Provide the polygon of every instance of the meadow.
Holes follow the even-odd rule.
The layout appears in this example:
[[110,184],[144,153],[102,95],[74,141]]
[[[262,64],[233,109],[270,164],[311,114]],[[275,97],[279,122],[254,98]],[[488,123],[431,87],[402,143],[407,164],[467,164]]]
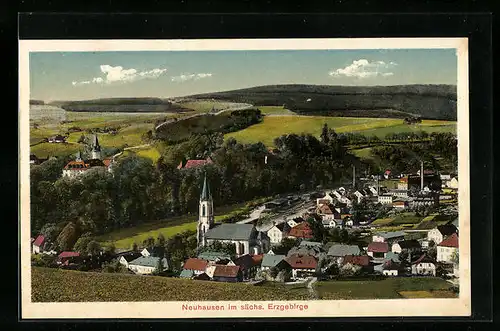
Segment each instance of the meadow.
[[274,290],[268,287],[254,286],[242,283],[228,283],[171,278],[152,276],[142,276],[126,274],[99,273],[74,271],[36,267],[32,267],[32,302],[101,302],[154,301],[221,301],[240,300],[244,301],[297,300],[306,300],[311,299],[306,291],[299,291],[283,287]]
[[[348,280],[320,281],[314,284],[316,290],[320,299],[334,300],[341,299],[395,299],[407,297],[411,297],[410,292],[419,291],[419,298],[433,298],[440,297],[445,298],[457,296],[451,292],[452,285],[446,281],[442,279],[434,277],[396,277],[394,278],[388,278],[380,280]],[[402,291],[406,296],[401,294]]]
[[[318,138],[325,123],[339,133],[361,133],[367,136],[377,136],[383,139],[388,133],[407,132],[417,132],[421,131],[432,132],[455,132],[456,128],[455,122],[431,120],[424,120],[421,124],[408,125],[402,124],[402,119],[374,118],[340,117],[314,116],[284,115],[281,116],[275,114],[271,116],[265,116],[262,122],[239,131],[230,133],[225,135],[226,139],[231,137],[243,143],[253,143],[261,141],[267,146],[274,146],[274,138],[288,134],[312,134]],[[268,114],[277,111],[284,111],[279,107],[267,107]]]

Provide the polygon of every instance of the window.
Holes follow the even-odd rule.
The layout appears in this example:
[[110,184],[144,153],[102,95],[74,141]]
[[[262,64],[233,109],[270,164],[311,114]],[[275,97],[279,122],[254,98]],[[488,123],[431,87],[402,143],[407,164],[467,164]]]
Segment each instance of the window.
[[202,207],[202,216],[204,217],[206,213],[206,207],[204,204]]

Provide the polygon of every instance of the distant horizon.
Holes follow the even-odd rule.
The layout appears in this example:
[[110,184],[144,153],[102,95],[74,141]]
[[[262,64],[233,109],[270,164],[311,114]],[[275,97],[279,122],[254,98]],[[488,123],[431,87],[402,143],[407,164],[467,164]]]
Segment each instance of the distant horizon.
[[114,96],[104,97],[85,99],[65,99],[47,100],[30,98],[30,101],[43,101],[46,105],[52,102],[71,101],[85,101],[105,99],[145,99],[149,98],[162,99],[166,100],[167,99],[186,98],[206,94],[219,93],[235,91],[255,88],[259,87],[274,86],[317,86],[340,87],[352,87],[365,88],[388,87],[413,86],[419,86],[417,85],[428,86],[457,86],[457,84],[441,84],[437,83],[433,84],[424,84],[420,83],[414,84],[402,84],[380,85],[359,85],[317,84],[295,83],[291,83],[289,84],[271,84],[250,86],[241,88],[226,90],[211,91],[200,93],[186,95],[182,95],[167,97],[150,95],[148,96]]
[[296,84],[305,85],[352,86],[444,85],[457,85],[457,54],[454,48],[440,49],[330,49],[308,50],[229,50],[203,51],[119,51],[79,52],[30,52],[30,98],[34,100],[55,101],[70,101],[128,97],[155,97],[164,99],[248,88],[259,86]]

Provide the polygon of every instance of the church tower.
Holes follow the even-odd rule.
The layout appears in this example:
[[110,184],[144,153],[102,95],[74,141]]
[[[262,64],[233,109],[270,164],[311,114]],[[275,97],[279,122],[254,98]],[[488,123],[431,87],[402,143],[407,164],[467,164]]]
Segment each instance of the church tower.
[[101,159],[101,148],[98,141],[97,135],[94,135],[94,138],[92,146],[92,159]]
[[197,237],[198,247],[205,246],[206,242],[205,237],[205,233],[213,226],[214,222],[213,200],[207,180],[206,174],[205,174],[203,187],[199,203],[199,217],[197,229]]

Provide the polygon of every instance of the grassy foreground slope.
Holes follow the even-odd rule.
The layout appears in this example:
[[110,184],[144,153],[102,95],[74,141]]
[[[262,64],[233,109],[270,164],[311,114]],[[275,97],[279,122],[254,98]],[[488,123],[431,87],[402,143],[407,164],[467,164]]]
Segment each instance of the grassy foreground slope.
[[241,300],[245,301],[270,300],[310,300],[307,289],[301,288],[291,288],[281,287],[275,290],[267,287],[262,287],[239,283],[222,283],[150,276],[141,276],[121,274],[82,272],[48,268],[32,267],[32,302],[85,302],[152,301],[230,301]]

